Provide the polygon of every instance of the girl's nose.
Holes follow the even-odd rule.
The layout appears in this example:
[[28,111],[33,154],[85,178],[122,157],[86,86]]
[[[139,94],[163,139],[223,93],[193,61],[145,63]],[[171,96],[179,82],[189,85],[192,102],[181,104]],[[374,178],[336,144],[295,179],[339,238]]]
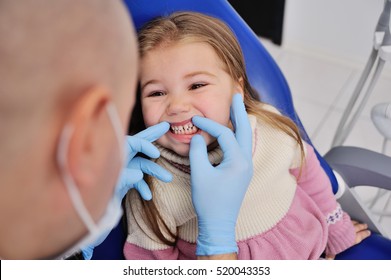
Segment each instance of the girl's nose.
[[169,102],[166,110],[168,115],[174,115],[187,112],[190,110],[190,104],[186,99],[185,97],[177,96],[171,96],[168,102]]

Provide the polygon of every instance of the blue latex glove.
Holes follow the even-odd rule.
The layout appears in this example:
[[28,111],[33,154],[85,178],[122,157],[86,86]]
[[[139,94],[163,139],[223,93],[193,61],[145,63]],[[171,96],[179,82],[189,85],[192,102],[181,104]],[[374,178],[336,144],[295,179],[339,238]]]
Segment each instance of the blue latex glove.
[[217,167],[213,167],[208,160],[206,143],[201,135],[194,136],[191,141],[190,154],[192,199],[198,219],[198,232],[196,255],[214,255],[238,252],[237,245],[235,239],[235,227],[240,208],[253,174],[252,155],[252,131],[244,105],[240,94],[236,94],[233,98],[231,109],[231,120],[235,130],[235,134],[228,128],[205,118],[197,116],[193,117],[193,122],[197,127],[216,137],[224,154],[223,160]]
[[170,126],[167,122],[163,122],[150,127],[132,136],[127,136],[126,147],[128,151],[126,166],[122,171],[119,184],[117,187],[117,194],[122,199],[131,188],[136,188],[144,200],[150,200],[152,197],[151,191],[145,181],[141,178],[137,179],[137,172],[140,172],[153,176],[162,181],[167,182],[172,181],[172,175],[162,167],[148,159],[139,156],[135,157],[137,153],[142,153],[151,158],[158,158],[160,154],[159,150],[151,143],[158,139],[168,131]]
[[[133,188],[137,189],[143,199],[150,200],[152,197],[151,191],[143,178],[144,173],[155,177],[165,182],[168,182],[172,180],[172,175],[159,165],[147,159],[136,155],[141,153],[151,158],[158,158],[160,154],[159,150],[151,143],[159,138],[168,131],[170,125],[166,122],[163,122],[150,127],[132,136],[127,136],[126,139],[125,150],[127,158],[125,168],[122,170],[118,184],[115,189],[115,194],[121,201],[129,190]],[[84,259],[88,260],[92,258],[94,248],[103,242],[109,234],[111,232],[106,232],[93,244],[81,249]]]

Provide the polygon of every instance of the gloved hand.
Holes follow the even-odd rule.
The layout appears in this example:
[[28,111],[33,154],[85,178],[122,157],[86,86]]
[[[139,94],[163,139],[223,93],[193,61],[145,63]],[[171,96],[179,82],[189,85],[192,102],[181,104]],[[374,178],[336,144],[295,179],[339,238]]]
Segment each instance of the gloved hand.
[[142,172],[155,177],[164,182],[168,182],[172,180],[172,175],[162,167],[148,159],[139,156],[135,157],[137,153],[142,153],[151,158],[157,158],[161,155],[159,151],[152,143],[166,133],[169,129],[169,125],[167,122],[163,122],[150,127],[132,136],[127,136],[126,149],[128,152],[127,157],[126,166],[122,171],[119,184],[117,187],[117,194],[122,199],[131,188],[136,188],[144,200],[149,200],[153,197],[148,186],[142,178],[137,181],[137,172],[141,171]]
[[[146,183],[143,179],[143,173],[153,176],[165,182],[168,182],[172,180],[172,175],[162,167],[148,159],[138,156],[136,156],[139,152],[151,158],[158,158],[160,154],[159,150],[151,143],[159,138],[168,131],[170,125],[166,122],[163,122],[150,127],[132,136],[127,136],[125,145],[126,161],[115,190],[115,196],[122,201],[128,191],[133,188],[137,189],[143,199],[150,200],[152,197],[151,191]],[[82,252],[84,259],[91,259],[94,248],[103,242],[109,234],[111,232],[106,232],[94,243],[82,249]]]
[[208,119],[197,116],[193,117],[193,123],[198,127],[216,138],[224,154],[223,160],[218,166],[213,167],[208,160],[206,144],[202,136],[198,135],[194,136],[191,141],[190,153],[192,200],[198,219],[198,232],[196,255],[214,255],[238,252],[235,236],[235,227],[240,208],[253,174],[252,153],[252,131],[244,105],[240,94],[236,94],[233,98],[231,109],[231,121],[235,129],[235,133],[225,126],[216,123]]

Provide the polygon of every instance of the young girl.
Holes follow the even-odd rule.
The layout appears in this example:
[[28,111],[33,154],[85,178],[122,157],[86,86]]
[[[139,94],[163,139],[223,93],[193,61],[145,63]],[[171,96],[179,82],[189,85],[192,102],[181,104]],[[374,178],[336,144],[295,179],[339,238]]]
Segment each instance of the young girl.
[[[239,44],[230,29],[219,20],[196,12],[180,12],[152,21],[140,31],[139,38],[141,61],[139,107],[135,112],[141,114],[147,127],[163,121],[170,122],[171,130],[156,141],[162,156],[156,162],[172,173],[175,179],[169,183],[163,183],[153,178],[147,178],[154,195],[152,201],[145,201],[133,190],[128,193],[126,200],[126,213],[128,221],[128,234],[124,250],[126,259],[196,259],[197,221],[191,198],[189,152],[190,139],[197,133],[203,136],[208,146],[208,154],[211,164],[218,165],[222,159],[222,152],[215,139],[195,126],[191,120],[194,115],[203,116],[230,127],[230,104],[235,93],[242,94],[252,128],[253,138],[253,157],[254,175],[242,204],[236,226],[236,237],[238,248],[238,259],[319,259],[323,253],[330,258],[360,241],[370,234],[365,225],[353,222],[335,200],[329,180],[319,163],[312,147],[301,140],[298,129],[290,119],[280,114],[276,108],[258,101],[257,95],[251,87],[246,76],[244,60]],[[130,128],[132,133],[142,130],[143,124],[132,123]]]

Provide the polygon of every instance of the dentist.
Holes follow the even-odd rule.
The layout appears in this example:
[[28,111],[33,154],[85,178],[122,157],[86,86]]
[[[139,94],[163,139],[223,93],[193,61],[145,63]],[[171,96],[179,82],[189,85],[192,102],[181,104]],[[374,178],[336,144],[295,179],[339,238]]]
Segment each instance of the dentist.
[[[171,174],[151,161],[139,156],[140,153],[152,158],[159,157],[159,152],[151,143],[169,130],[169,124],[161,123],[134,136],[124,137],[135,100],[138,65],[136,36],[128,13],[121,1],[93,0],[70,1],[66,0],[0,0],[0,126],[2,131],[0,149],[0,259],[40,259],[65,258],[80,250],[89,258],[94,248],[104,240],[122,216],[121,200],[130,188],[136,188],[145,199],[151,199],[151,194],[143,179],[143,172],[152,175],[163,181],[171,181]],[[252,176],[251,145],[251,131],[241,98],[237,95],[233,100],[231,117],[236,133],[207,119],[197,118],[193,120],[196,125],[218,139],[224,153],[224,161],[215,168],[207,162],[205,143],[200,135],[192,138],[190,154],[192,174],[193,203],[200,222],[197,245],[212,259],[236,259],[235,226],[240,206]],[[210,201],[214,197],[225,197],[216,204]]]

